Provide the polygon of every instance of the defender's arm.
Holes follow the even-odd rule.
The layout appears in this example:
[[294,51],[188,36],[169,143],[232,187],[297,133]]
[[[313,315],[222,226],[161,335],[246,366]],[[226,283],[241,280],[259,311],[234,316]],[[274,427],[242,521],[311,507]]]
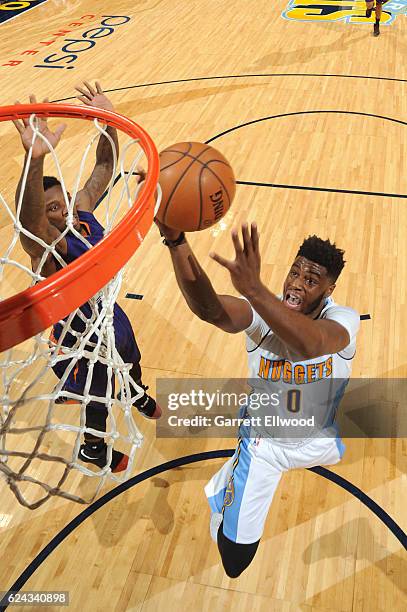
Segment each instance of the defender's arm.
[[[77,209],[92,212],[106,189],[111,179],[114,166],[114,155],[111,142],[104,134],[100,135],[96,151],[96,160],[94,168],[83,189],[78,192],[77,199]],[[83,87],[76,88],[81,94],[78,98],[86,105],[113,111],[114,107],[108,98],[104,94],[99,82],[95,82],[95,88],[86,80]],[[113,141],[117,158],[119,150],[119,143],[116,129],[108,126],[104,129]]]

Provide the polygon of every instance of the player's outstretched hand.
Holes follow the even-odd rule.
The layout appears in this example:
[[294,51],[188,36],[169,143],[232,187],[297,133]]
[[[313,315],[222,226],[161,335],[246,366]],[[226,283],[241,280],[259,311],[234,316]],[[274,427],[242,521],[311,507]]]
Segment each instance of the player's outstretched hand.
[[[37,136],[33,145],[33,137],[34,133],[31,127],[29,118],[25,118],[21,120],[12,120],[15,126],[20,135],[24,149],[28,152],[32,146],[32,157],[34,159],[42,157],[51,152],[50,148],[42,139]],[[36,118],[39,132],[47,139],[52,147],[55,148],[59,142],[63,132],[66,128],[66,124],[59,124],[53,132],[48,126],[46,117],[42,118]],[[31,94],[29,100],[31,104],[36,104],[37,102],[35,95]],[[42,103],[47,103],[50,101],[46,98]],[[21,104],[18,100],[14,103],[17,105]]]
[[154,218],[154,221],[158,228],[160,232],[160,235],[169,240],[176,240],[180,235],[181,231],[176,229],[171,228],[162,223],[156,218]]
[[93,87],[88,81],[84,81],[82,85],[74,88],[81,94],[76,97],[86,105],[91,106],[110,111],[114,111],[113,105],[106,95],[104,94],[100,84],[97,80]]
[[231,235],[235,251],[235,257],[234,261],[228,260],[213,252],[209,254],[214,260],[229,271],[233,285],[238,292],[242,295],[249,298],[263,285],[260,278],[261,260],[259,249],[259,236],[256,223],[251,223],[250,233],[248,223],[244,223],[241,228],[243,243],[242,247],[237,229],[232,230]]

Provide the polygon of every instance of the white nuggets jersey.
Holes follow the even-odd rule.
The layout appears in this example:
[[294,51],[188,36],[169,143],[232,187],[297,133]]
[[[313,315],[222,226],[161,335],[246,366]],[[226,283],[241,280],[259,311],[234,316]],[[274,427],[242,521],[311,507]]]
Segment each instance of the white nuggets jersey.
[[[350,376],[352,363],[356,349],[356,336],[360,326],[360,315],[353,309],[337,305],[330,297],[325,300],[324,306],[318,318],[333,320],[340,324],[348,331],[350,339],[348,346],[338,353],[307,359],[293,351],[273,333],[266,322],[253,310],[253,319],[251,325],[245,330],[249,369],[249,383],[253,390],[247,412],[257,436],[272,438],[277,442],[286,444],[301,443],[305,440],[326,433],[333,424],[338,406]],[[262,393],[272,394],[275,400],[273,405],[262,406],[256,401]]]

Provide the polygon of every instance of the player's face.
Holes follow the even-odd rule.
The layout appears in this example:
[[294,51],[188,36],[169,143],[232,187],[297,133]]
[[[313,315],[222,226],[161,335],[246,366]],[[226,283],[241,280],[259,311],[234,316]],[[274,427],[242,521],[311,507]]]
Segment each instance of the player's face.
[[[68,211],[65,202],[62,189],[60,186],[56,185],[51,187],[45,191],[45,202],[46,214],[49,222],[62,232],[65,230],[66,226]],[[73,226],[76,230],[80,230],[80,224],[76,208],[74,204],[73,215]]]
[[326,268],[301,256],[296,258],[292,265],[284,284],[283,295],[283,304],[288,308],[302,313],[308,315],[315,313],[321,306],[322,300],[331,294],[335,287],[335,285],[332,280],[327,274]]

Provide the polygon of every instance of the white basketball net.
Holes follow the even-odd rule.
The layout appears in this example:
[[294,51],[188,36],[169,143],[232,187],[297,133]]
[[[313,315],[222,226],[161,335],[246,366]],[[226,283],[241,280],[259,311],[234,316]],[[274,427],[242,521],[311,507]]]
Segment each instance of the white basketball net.
[[[123,361],[116,347],[113,323],[113,309],[121,287],[123,275],[123,269],[89,301],[92,316],[88,319],[79,308],[62,321],[63,331],[58,341],[51,341],[49,329],[0,355],[0,471],[21,504],[34,509],[56,494],[79,503],[89,503],[95,498],[108,478],[120,482],[128,478],[132,470],[136,451],[141,446],[143,438],[134,419],[143,419],[132,403],[144,393],[129,374],[132,364]],[[140,188],[135,176],[136,167],[143,164],[145,154],[137,140],[129,139],[122,149],[121,157],[118,164],[114,142],[96,118],[93,122],[96,130],[82,157],[76,182],[70,200],[56,153],[50,143],[38,130],[38,121],[33,114],[29,120],[35,139],[39,138],[46,142],[55,165],[56,177],[60,180],[68,211],[67,228],[50,246],[23,228],[19,219],[32,151],[27,156],[19,200],[16,207],[8,205],[0,193],[0,201],[13,229],[9,245],[0,256],[0,300],[6,299],[13,276],[25,277],[25,284],[19,290],[43,280],[42,267],[50,252],[63,268],[67,265],[54,247],[69,231],[91,248],[91,244],[73,226],[73,208],[92,145],[103,133],[113,148],[114,168],[106,196],[96,211],[98,219],[108,234],[128,207],[133,206]],[[85,432],[104,439],[107,445],[107,465],[101,468],[79,461],[78,454]],[[105,432],[86,427],[86,406],[92,401],[104,405],[108,413]],[[64,383],[82,358],[88,360],[86,382],[81,393],[72,393],[64,389]],[[22,252],[19,239],[23,233],[43,246],[44,252],[37,270],[31,271],[29,256]],[[89,394],[96,364],[103,364],[107,373],[106,395],[102,397]],[[130,456],[127,469],[118,475],[112,473],[110,466],[113,444],[115,448]],[[61,380],[56,377],[51,368],[63,359],[68,365]],[[74,317],[80,317],[86,331],[79,333],[71,327]],[[137,149],[127,170],[124,166],[127,151]],[[63,344],[68,331],[74,338],[74,344],[70,349]],[[74,405],[55,403],[61,397],[71,400]],[[114,188],[118,165],[121,179]],[[95,477],[91,481],[82,475]]]

